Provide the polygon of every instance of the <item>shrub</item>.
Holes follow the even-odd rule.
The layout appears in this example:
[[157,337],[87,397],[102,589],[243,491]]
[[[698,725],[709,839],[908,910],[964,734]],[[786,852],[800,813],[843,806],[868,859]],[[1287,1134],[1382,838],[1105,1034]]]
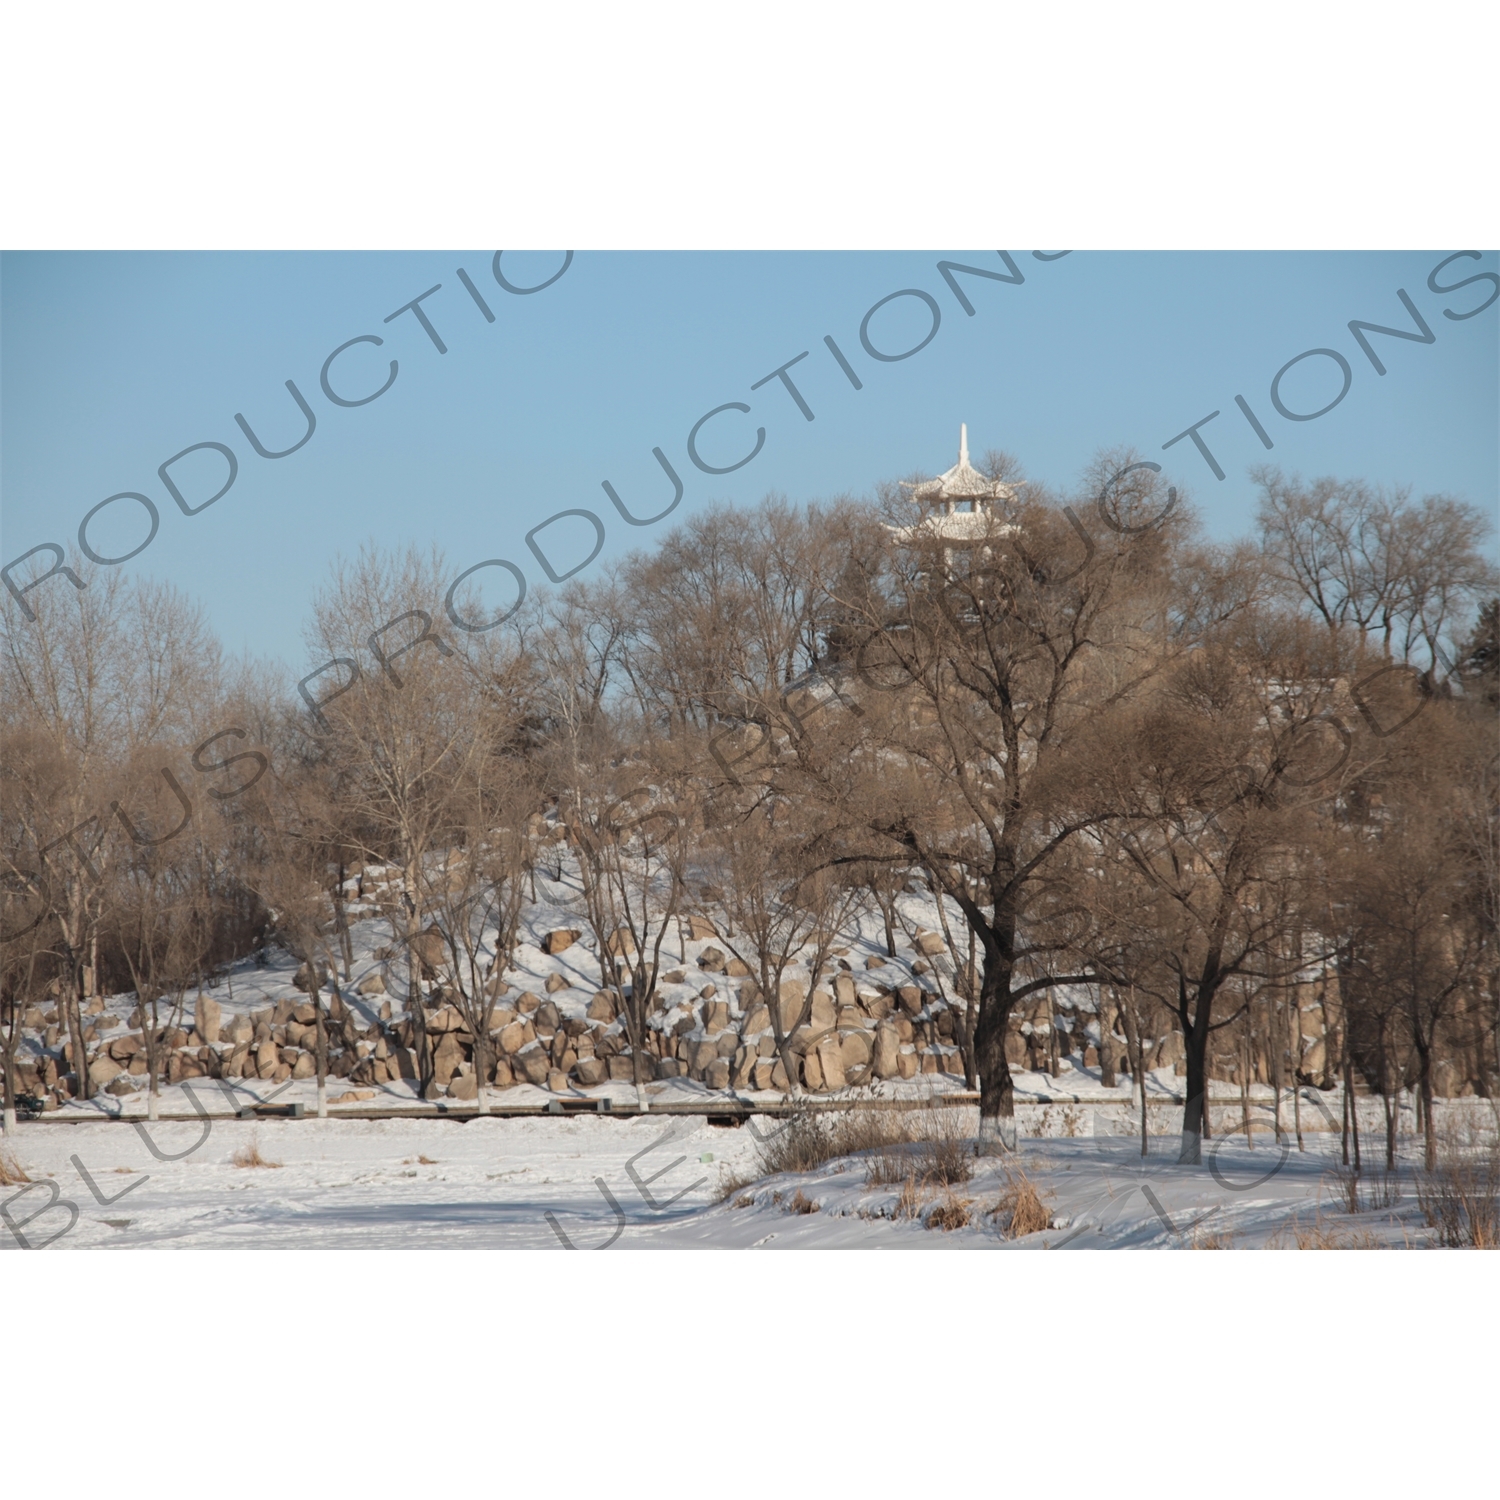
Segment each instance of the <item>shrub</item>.
[[996,1204],[989,1212],[1006,1238],[1014,1239],[1046,1229],[1050,1224],[1050,1215],[1035,1185],[1020,1167],[1007,1168],[1007,1185]]
[[970,1207],[973,1200],[958,1198],[950,1192],[944,1201],[933,1208],[926,1218],[926,1229],[940,1229],[946,1232],[965,1227],[970,1223]]
[[232,1158],[233,1165],[238,1168],[279,1168],[283,1164],[263,1158],[259,1151],[257,1133],[252,1133],[250,1142],[235,1152]]
[[1500,1150],[1493,1145],[1476,1151],[1450,1147],[1443,1152],[1434,1171],[1418,1176],[1416,1198],[1429,1226],[1436,1230],[1439,1244],[1449,1248],[1500,1249]]

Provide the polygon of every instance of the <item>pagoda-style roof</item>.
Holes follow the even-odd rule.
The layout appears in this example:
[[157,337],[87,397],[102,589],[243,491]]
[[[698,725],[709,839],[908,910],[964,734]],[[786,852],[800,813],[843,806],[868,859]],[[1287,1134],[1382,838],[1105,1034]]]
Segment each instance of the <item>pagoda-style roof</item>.
[[893,535],[901,542],[938,541],[947,546],[969,546],[989,541],[1016,530],[1014,526],[998,522],[995,501],[1009,505],[1016,497],[1016,487],[983,476],[969,461],[966,424],[961,424],[958,463],[934,480],[901,484],[924,514],[913,525],[889,527]]
[[929,506],[940,504],[951,505],[958,502],[974,502],[976,510],[986,508],[983,503],[998,499],[1010,501],[1014,493],[1010,486],[987,478],[971,465],[969,459],[966,424],[961,424],[959,460],[954,466],[935,479],[902,486],[918,504]]

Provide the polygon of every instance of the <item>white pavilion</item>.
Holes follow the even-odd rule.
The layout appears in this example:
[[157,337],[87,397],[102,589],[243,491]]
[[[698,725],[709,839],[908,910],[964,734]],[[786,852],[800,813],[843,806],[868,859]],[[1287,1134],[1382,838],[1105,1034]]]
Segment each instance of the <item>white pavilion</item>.
[[1017,498],[1019,487],[986,478],[970,464],[966,424],[961,424],[958,463],[935,479],[902,485],[922,515],[913,524],[888,528],[898,541],[906,543],[938,542],[943,546],[945,566],[951,565],[953,551],[987,543],[1019,529],[1000,518]]

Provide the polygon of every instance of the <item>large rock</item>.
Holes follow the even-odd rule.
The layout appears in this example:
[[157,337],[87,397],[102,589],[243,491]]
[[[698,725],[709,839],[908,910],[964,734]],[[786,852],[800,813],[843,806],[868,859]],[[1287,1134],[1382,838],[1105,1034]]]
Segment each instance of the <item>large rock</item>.
[[549,1000],[542,1003],[535,1013],[534,1024],[539,1032],[555,1032],[561,1024],[562,1019],[560,1010],[554,1001]]
[[709,940],[719,936],[713,924],[707,919],[701,916],[694,915],[687,919],[690,939],[694,941]]
[[710,972],[723,972],[726,962],[725,955],[717,947],[711,946],[704,949],[698,960],[699,966],[703,969]]
[[310,966],[304,962],[296,972],[292,981],[295,988],[310,994],[315,980],[320,991],[328,985],[328,971],[325,965],[319,964]]
[[832,997],[827,990],[817,989],[813,991],[810,1024],[814,1030],[822,1030],[832,1028],[836,1023],[836,1008]]
[[[635,1077],[632,1056],[618,1054],[608,1059],[609,1075],[610,1081],[614,1081],[632,1083]],[[653,1061],[648,1057],[643,1057],[643,1081],[650,1081],[654,1072]]]
[[898,1056],[898,1076],[903,1080],[910,1080],[917,1075],[920,1065],[920,1060],[914,1050],[902,1050]]
[[448,1096],[461,1101],[473,1101],[477,1099],[477,1077],[471,1070],[454,1076],[448,1086]]
[[834,995],[839,1006],[851,1006],[856,1005],[858,1000],[857,987],[851,973],[841,972],[834,977]]
[[771,1020],[769,1011],[763,1004],[756,1004],[750,1010],[743,1022],[741,1029],[744,1036],[754,1036],[771,1028]]
[[729,1025],[729,1007],[727,1001],[714,1000],[705,1003],[703,1007],[703,1023],[706,1034],[713,1036],[724,1030]]
[[500,1046],[506,1054],[517,1054],[530,1039],[527,1026],[521,1022],[512,1022],[501,1030],[499,1038]]
[[705,1072],[704,1081],[710,1089],[717,1091],[728,1089],[730,1078],[730,1064],[726,1059],[717,1058],[708,1067]]
[[90,1065],[88,1070],[90,1082],[94,1089],[102,1089],[124,1071],[121,1063],[106,1055],[95,1059]]
[[547,934],[542,943],[543,952],[554,957],[564,952],[576,942],[582,935],[581,931],[576,929],[557,929]]
[[587,1014],[588,1019],[608,1024],[615,1019],[615,1003],[613,998],[608,992],[600,991],[595,993],[588,1007]]
[[451,1033],[444,1033],[440,1038],[433,1054],[433,1072],[438,1081],[446,1084],[452,1077],[460,1071],[464,1061],[463,1049],[456,1037]]
[[273,1041],[268,1040],[260,1042],[252,1051],[258,1076],[263,1079],[273,1078],[276,1070],[280,1063],[279,1050]]
[[386,992],[386,983],[382,973],[378,970],[373,970],[362,978],[357,986],[357,992],[362,995],[369,996],[383,996]]
[[716,1044],[717,1055],[722,1058],[732,1057],[743,1046],[740,1036],[734,1031],[727,1030],[717,1035]]
[[545,1085],[552,1066],[550,1055],[545,1048],[537,1047],[522,1054],[514,1061],[521,1075],[530,1083],[540,1086]]
[[515,1079],[510,1063],[505,1059],[501,1058],[496,1061],[492,1075],[492,1082],[496,1088],[508,1088],[514,1085]]
[[222,1021],[222,1013],[220,1005],[208,995],[200,993],[197,998],[194,1011],[194,1028],[205,1043],[218,1040]]
[[291,1076],[295,1079],[303,1079],[315,1077],[317,1070],[316,1057],[311,1051],[301,1051],[294,1062]]
[[1008,1031],[1005,1036],[1004,1047],[1007,1064],[1013,1068],[1027,1066],[1029,1052],[1025,1037],[1014,1031]]
[[754,1075],[758,1059],[755,1050],[742,1044],[735,1052],[730,1062],[730,1083],[733,1088],[742,1089],[750,1086]]
[[1326,1048],[1324,1040],[1320,1039],[1313,1042],[1302,1058],[1300,1071],[1307,1077],[1322,1077],[1326,1067]]
[[817,1049],[811,1049],[803,1055],[801,1066],[803,1085],[811,1091],[820,1091],[824,1085],[823,1073]]
[[939,956],[946,952],[946,943],[942,934],[937,932],[928,932],[918,929],[915,944],[917,951],[926,957],[934,957]]
[[730,978],[746,978],[751,976],[752,971],[748,965],[738,958],[733,957],[728,960],[725,970],[726,976]]
[[829,1090],[839,1090],[846,1086],[845,1069],[840,1044],[836,1035],[830,1034],[823,1037],[817,1045],[816,1050],[823,1077],[823,1086]]
[[458,1032],[464,1029],[465,1025],[462,1013],[453,1005],[443,1005],[427,1017],[426,1024],[428,1032],[435,1035]]
[[570,988],[570,981],[560,974],[555,973],[548,976],[544,984],[544,989],[549,996]]
[[756,1091],[766,1091],[773,1087],[772,1079],[776,1068],[780,1067],[780,1063],[769,1059],[757,1059],[754,1064],[753,1071],[753,1086]]
[[806,989],[800,982],[785,979],[780,986],[779,1003],[781,1026],[784,1034],[791,1031],[798,1022],[806,997]]
[[917,985],[901,985],[897,991],[898,998],[904,1011],[909,1015],[914,1017],[921,1012],[927,1000],[926,993]]
[[839,1032],[839,1049],[843,1067],[846,1073],[852,1068],[870,1066],[873,1056],[873,1048],[869,1034],[862,1031]]
[[887,1023],[877,1026],[871,1064],[875,1075],[882,1079],[890,1079],[898,1076],[899,1066],[900,1039],[894,1027]]
[[599,1085],[607,1081],[609,1073],[607,1061],[596,1056],[581,1056],[576,1066],[576,1074],[579,1084],[584,1087],[591,1087]]
[[710,1038],[697,1041],[691,1044],[692,1050],[689,1060],[690,1070],[694,1075],[704,1072],[719,1056],[717,1040]]
[[434,923],[410,940],[411,956],[425,976],[432,976],[448,957],[448,946],[442,930]]
[[606,951],[609,955],[622,958],[634,957],[637,951],[635,936],[628,927],[619,927],[606,940]]

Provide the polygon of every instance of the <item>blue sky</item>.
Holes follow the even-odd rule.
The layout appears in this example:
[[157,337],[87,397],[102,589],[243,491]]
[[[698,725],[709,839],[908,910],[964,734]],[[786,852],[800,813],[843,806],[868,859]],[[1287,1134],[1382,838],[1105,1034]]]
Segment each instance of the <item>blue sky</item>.
[[[1053,261],[1013,250],[1021,285],[957,276],[976,313],[969,317],[937,268],[943,258],[1008,274],[997,252],[578,253],[555,283],[530,296],[507,293],[492,275],[492,253],[13,253],[0,258],[0,563],[47,541],[72,546],[88,510],[127,490],[149,496],[161,514],[158,536],[128,567],[172,580],[201,602],[228,648],[300,664],[307,603],[335,557],[367,541],[438,543],[458,572],[490,557],[513,560],[534,587],[546,581],[524,535],[561,509],[592,510],[606,528],[601,561],[653,543],[676,520],[717,499],[751,504],[773,490],[799,500],[870,491],[878,480],[950,466],[963,420],[973,449],[1008,448],[1031,477],[1070,490],[1099,447],[1131,443],[1190,495],[1218,538],[1248,531],[1255,498],[1246,470],[1259,463],[1455,494],[1495,512],[1500,496],[1500,305],[1463,319],[1500,285],[1487,279],[1442,295],[1427,280],[1452,252],[1078,252]],[[1351,367],[1348,394],[1324,416],[1291,422],[1274,410],[1269,387],[1281,366],[1309,349],[1334,349]],[[861,320],[880,299],[911,288],[927,293],[941,313],[936,335],[912,357],[883,363],[861,347]],[[239,476],[221,500],[189,518],[172,502],[157,466],[192,444],[211,441],[234,450]],[[1317,354],[1288,372],[1278,393],[1289,411],[1312,412],[1338,394],[1343,377],[1335,360]],[[868,325],[875,348],[898,353],[932,328],[928,304],[909,295],[891,300]],[[136,547],[149,524],[137,502],[116,501],[89,525],[91,545],[107,556]],[[1387,373],[1379,376],[1347,326],[1351,319],[1410,329],[1402,288],[1436,337],[1431,345],[1370,335]],[[658,526],[627,527],[600,488],[607,479],[636,514],[653,515],[672,495],[651,450],[659,445],[686,487],[678,511]],[[316,414],[315,435],[286,459],[258,458],[233,418],[240,411],[269,448],[288,447],[307,426],[284,385],[291,378]],[[200,450],[172,470],[191,504],[223,484],[224,460]],[[584,556],[594,539],[588,522],[558,521],[543,542],[559,572]],[[347,397],[374,391],[397,360],[395,382],[372,403],[340,408],[322,392],[319,371],[334,348],[363,334],[386,342],[355,344],[337,359],[329,381]],[[758,456],[730,474],[705,474],[688,458],[688,431],[711,408],[740,401],[704,427],[699,456],[724,468],[766,434]],[[507,254],[500,269],[518,287],[553,276],[562,254]],[[1201,433],[1227,477],[1219,481],[1190,441],[1161,445],[1216,409]],[[805,350],[791,375],[816,418],[809,423],[779,381],[751,386]],[[441,354],[410,311],[386,324],[387,315],[439,283],[422,306],[448,350]],[[1490,252],[1438,272],[1440,286],[1500,268]],[[1234,403],[1243,394],[1276,445],[1268,453]],[[857,392],[822,343],[831,334],[863,383]],[[462,266],[495,317],[488,322],[455,273]],[[504,575],[490,569],[496,603],[510,593]]]

